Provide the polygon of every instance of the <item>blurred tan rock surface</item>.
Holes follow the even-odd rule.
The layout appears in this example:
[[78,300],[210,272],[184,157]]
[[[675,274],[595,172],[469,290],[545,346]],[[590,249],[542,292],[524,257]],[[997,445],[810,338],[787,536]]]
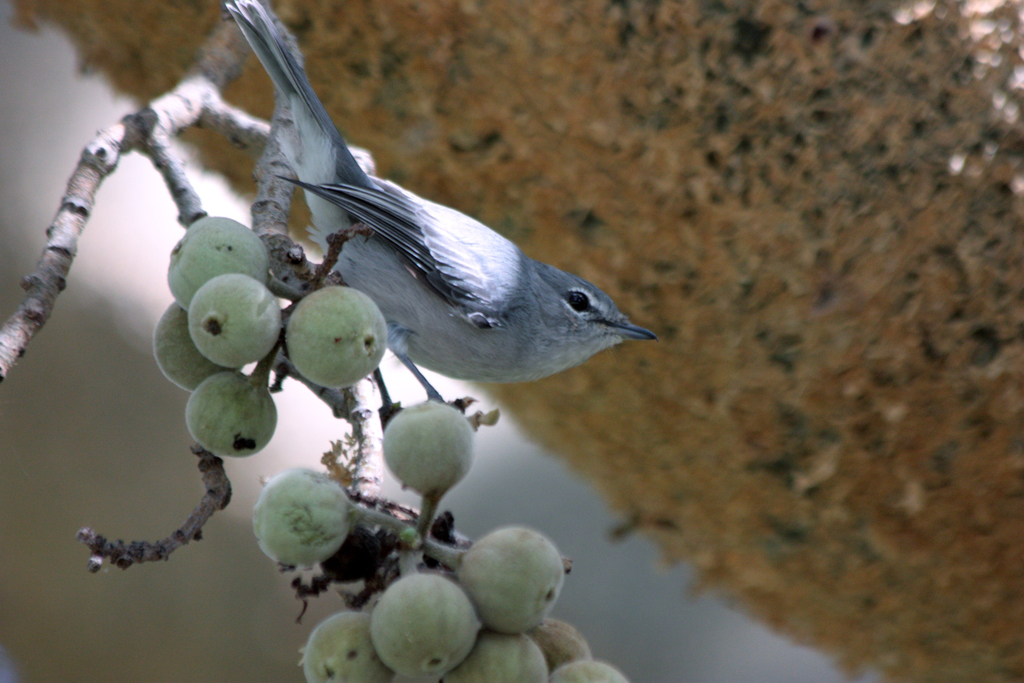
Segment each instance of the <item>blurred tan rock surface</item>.
[[[836,654],[849,668],[878,667],[902,681],[1019,680],[1024,677],[1024,366],[1023,135],[1019,126],[1020,26],[1013,6],[944,3],[727,1],[329,2],[290,0],[277,9],[303,46],[313,84],[351,141],[372,150],[382,172],[426,196],[468,211],[517,241],[529,254],[594,280],[662,341],[608,351],[579,369],[535,384],[497,388],[527,429],[583,471],[640,531],[658,540],[668,558],[694,561],[705,579],[784,632]],[[219,12],[213,3],[18,0],[21,21],[56,22],[73,37],[85,68],[101,70],[120,89],[145,100],[164,92],[180,77]],[[271,110],[269,83],[253,59],[228,97],[263,116]],[[246,180],[252,165],[228,147],[195,135],[209,165]]]

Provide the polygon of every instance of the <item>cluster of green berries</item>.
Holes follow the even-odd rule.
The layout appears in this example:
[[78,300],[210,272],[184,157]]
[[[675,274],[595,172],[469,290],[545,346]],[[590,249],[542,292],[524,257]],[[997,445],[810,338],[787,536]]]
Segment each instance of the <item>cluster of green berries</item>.
[[[175,384],[192,392],[186,408],[186,424],[191,435],[206,449],[220,456],[246,456],[265,448],[276,428],[277,410],[268,388],[269,369],[282,337],[282,309],[269,288],[269,257],[263,242],[247,227],[227,218],[206,217],[193,223],[171,253],[168,282],[175,299],[157,325],[154,336],[154,354],[162,373]],[[346,287],[325,287],[305,297],[293,309],[283,330],[292,364],[311,381],[329,387],[348,387],[377,368],[386,348],[386,326],[378,307],[364,294]],[[240,372],[244,365],[264,361],[248,376]]]
[[[445,683],[623,683],[626,679],[611,666],[591,660],[588,645],[571,625],[547,618],[560,593],[565,573],[562,557],[551,541],[535,530],[505,526],[481,538],[459,555],[451,572],[413,571],[390,583],[368,612],[344,611],[329,618],[314,629],[305,647],[302,664],[307,682],[387,683],[397,674],[419,680],[444,678]],[[359,507],[350,502],[343,488],[328,476],[308,469],[289,469],[273,477],[264,488],[254,508],[254,531],[260,546],[269,557],[282,564],[307,567],[332,557],[361,518]],[[385,463],[403,485],[436,502],[467,473],[473,457],[473,429],[461,412],[446,404],[430,401],[400,411],[385,428],[383,446]]]
[[396,674],[418,680],[436,680],[442,677],[445,683],[627,683],[625,677],[610,665],[592,660],[587,643],[573,626],[547,616],[558,595],[563,576],[562,561],[551,541],[533,530],[507,526],[483,537],[463,554],[454,575],[426,572],[406,574],[386,588],[369,612],[343,611],[330,617],[315,628],[304,647],[302,664],[307,682],[389,683]]
[[[172,251],[167,281],[175,300],[156,326],[153,351],[163,375],[191,393],[186,409],[187,429],[201,446],[219,456],[246,456],[263,449],[273,435],[278,414],[268,386],[270,369],[283,340],[292,363],[308,380],[325,387],[348,387],[376,369],[386,348],[387,326],[377,306],[366,295],[346,287],[328,287],[312,292],[284,312],[269,287],[269,258],[264,244],[250,229],[230,219],[208,217],[195,222]],[[381,593],[369,612],[343,611],[315,627],[304,649],[302,665],[308,682],[387,683],[398,675],[419,679],[443,677],[444,683],[627,683],[616,669],[591,659],[588,645],[572,626],[547,617],[560,593],[566,571],[560,554],[548,538],[528,528],[505,527],[488,534],[459,554],[448,572],[407,570]],[[340,484],[323,473],[299,468],[280,472],[265,485],[254,507],[253,522],[257,542],[266,555],[285,566],[310,567],[334,556],[357,524],[373,525]],[[423,496],[423,521],[429,522],[439,500],[468,473],[473,454],[474,429],[460,411],[443,403],[431,401],[402,410],[389,422],[382,439],[385,463],[402,484]],[[400,533],[405,553],[425,533],[426,525]],[[243,366],[257,364],[247,376]]]

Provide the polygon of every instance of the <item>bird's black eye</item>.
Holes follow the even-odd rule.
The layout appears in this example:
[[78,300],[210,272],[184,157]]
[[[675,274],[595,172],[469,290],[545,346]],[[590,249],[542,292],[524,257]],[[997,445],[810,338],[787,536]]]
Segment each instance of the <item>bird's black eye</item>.
[[590,298],[584,293],[577,290],[572,290],[567,294],[566,299],[571,308],[578,312],[583,312],[590,308]]

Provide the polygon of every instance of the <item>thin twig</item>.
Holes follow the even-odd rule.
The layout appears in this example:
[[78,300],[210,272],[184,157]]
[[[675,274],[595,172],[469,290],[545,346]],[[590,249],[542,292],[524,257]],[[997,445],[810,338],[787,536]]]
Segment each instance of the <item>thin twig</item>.
[[318,289],[327,284],[342,284],[339,271],[333,270],[340,256],[344,244],[357,235],[369,237],[374,234],[373,229],[361,222],[356,222],[345,228],[325,236],[328,248],[321,262],[317,267],[311,285],[313,290]]
[[279,375],[274,384],[281,382],[282,377],[291,377],[304,385],[331,409],[335,418],[342,419],[347,419],[347,400],[342,390],[320,386],[304,377],[284,354],[279,354],[275,372]]
[[123,570],[135,564],[165,560],[179,547],[193,540],[201,540],[203,526],[216,511],[224,509],[230,501],[232,489],[223,467],[223,460],[198,446],[193,446],[192,450],[199,458],[198,465],[206,491],[202,499],[182,525],[167,537],[154,543],[142,541],[110,541],[89,527],[83,527],[76,535],[76,539],[87,546],[92,553],[88,563],[89,572],[98,572],[106,559]]
[[335,417],[348,421],[352,428],[351,435],[356,445],[356,450],[346,468],[351,476],[351,488],[370,498],[378,495],[383,483],[382,443],[383,439],[383,429],[379,420],[375,418],[374,399],[376,388],[371,379],[365,378],[351,387],[340,389],[323,387],[304,377],[286,356],[279,354],[275,370],[278,376],[274,384],[278,384],[286,377],[291,377],[303,384],[331,409]]
[[[226,137],[233,146],[246,151],[255,156],[262,155],[271,128],[267,121],[257,118],[223,101],[209,103],[203,110],[195,126],[216,132]],[[216,92],[216,99],[220,101],[220,95]]]
[[322,287],[328,275],[334,272],[334,268],[340,256],[342,248],[349,238],[348,231],[339,231],[326,236],[327,250],[323,255],[321,263],[317,266],[312,284],[314,290]]

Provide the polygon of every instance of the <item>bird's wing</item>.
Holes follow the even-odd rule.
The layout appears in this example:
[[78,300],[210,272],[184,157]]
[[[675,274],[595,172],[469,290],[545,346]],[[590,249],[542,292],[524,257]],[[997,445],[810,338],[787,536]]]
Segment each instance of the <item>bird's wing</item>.
[[315,185],[294,180],[292,182],[343,209],[356,221],[362,222],[393,247],[410,268],[414,275],[460,311],[478,327],[497,327],[501,325],[500,306],[509,300],[513,287],[518,281],[522,255],[515,245],[473,219],[453,209],[424,200],[387,181],[371,178],[378,190],[346,184]]

